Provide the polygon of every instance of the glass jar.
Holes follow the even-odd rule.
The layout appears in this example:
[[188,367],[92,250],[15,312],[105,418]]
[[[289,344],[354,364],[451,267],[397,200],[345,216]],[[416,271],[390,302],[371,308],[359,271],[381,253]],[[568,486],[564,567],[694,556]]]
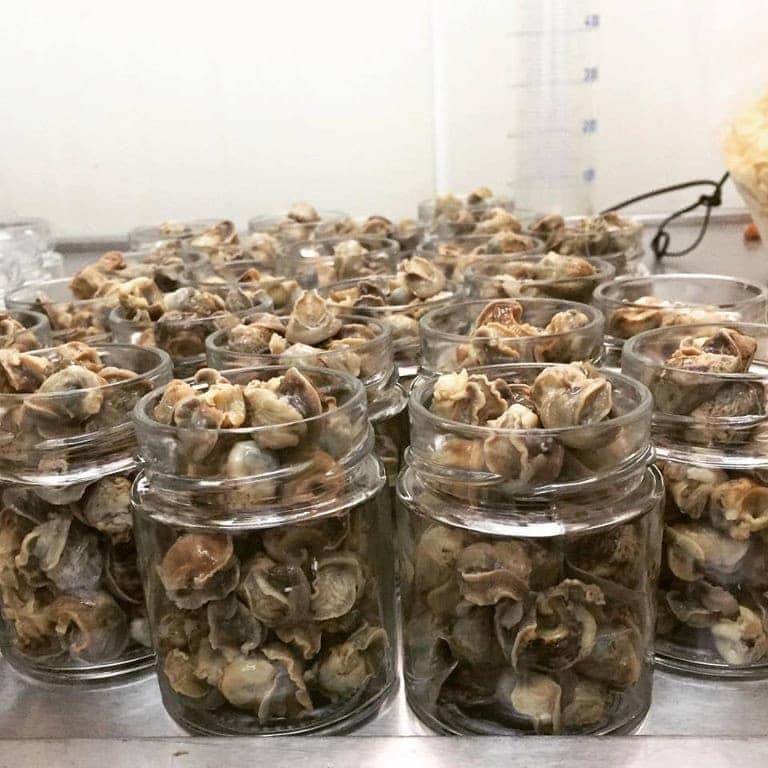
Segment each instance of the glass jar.
[[366,220],[354,220],[354,233],[366,236],[379,236],[391,239],[397,242],[400,247],[400,258],[409,257],[423,241],[427,234],[428,228],[426,223],[409,219],[402,219],[396,222],[380,215],[371,215]]
[[599,254],[599,258],[613,266],[616,276],[645,276],[649,274],[649,270],[644,260],[644,250],[635,250],[631,247],[626,249]]
[[223,246],[213,249],[193,249],[182,246],[181,251],[185,258],[196,260],[189,272],[192,282],[216,276],[222,271],[226,274],[235,265],[245,265],[266,274],[273,274],[276,268],[277,246],[267,246],[253,245],[249,248],[246,244],[238,244]]
[[334,235],[343,239],[357,239],[361,236],[366,237],[386,238],[397,242],[400,247],[400,258],[409,257],[428,234],[428,226],[423,222],[410,219],[393,220],[381,215],[373,214],[364,219],[347,217],[338,221],[331,227],[329,232],[315,232],[313,239],[327,238]]
[[396,240],[380,237],[355,235],[299,242],[286,246],[284,253],[287,261],[286,271],[296,279],[303,288],[315,288],[319,286],[326,286],[350,279],[366,279],[373,276],[391,274],[396,270],[399,260],[400,246]]
[[305,204],[298,204],[290,209],[285,215],[261,215],[250,218],[248,222],[248,230],[250,234],[259,233],[267,234],[275,238],[282,244],[311,240],[317,237],[330,237],[349,231],[350,221],[348,215],[344,212],[328,210],[317,210]]
[[63,343],[71,341],[87,341],[91,343],[102,343],[110,341],[109,314],[118,302],[117,293],[113,292],[93,298],[77,299],[71,290],[71,278],[61,278],[23,286],[6,294],[6,306],[11,310],[26,310],[40,313],[46,316],[50,323],[54,343]]
[[210,262],[192,271],[194,282],[200,289],[215,293],[223,297],[234,287],[250,296],[257,294],[266,295],[269,299],[275,312],[282,314],[290,311],[301,290],[297,281],[284,275],[274,274],[273,270],[265,270],[262,261],[245,259],[231,261],[215,265]]
[[128,281],[137,277],[151,277],[162,292],[169,293],[194,281],[194,276],[208,261],[208,255],[201,251],[187,251],[176,243],[169,242],[135,251],[123,252],[126,267],[122,272],[114,277],[118,280]]
[[[229,382],[240,384],[290,376],[303,383],[291,391],[300,398],[308,386],[336,404],[320,414],[290,425],[189,430],[158,423],[152,415],[164,392],[155,392],[138,404],[134,416],[145,473],[134,486],[133,501],[152,635],[158,658],[158,678],[165,708],[178,723],[190,731],[215,735],[349,731],[379,710],[394,685],[393,553],[391,547],[391,523],[383,470],[372,452],[373,441],[362,384],[349,375],[327,369],[276,367],[224,372]],[[192,385],[202,397],[209,386],[200,380]]]
[[191,269],[198,266],[204,256],[198,253],[187,255],[175,243],[167,243],[132,251],[108,251],[81,267],[69,280],[66,288],[58,288],[63,302],[68,298],[78,301],[96,299],[102,300],[109,299],[116,304],[118,291],[122,285],[138,278],[151,278],[162,292],[168,293],[189,282]]
[[363,281],[359,279],[346,280],[320,289],[319,292],[331,306],[343,311],[370,317],[388,326],[391,330],[394,356],[400,382],[406,392],[421,363],[421,350],[419,332],[419,319],[428,310],[453,303],[461,294],[455,284],[445,280],[441,290],[427,298],[413,298],[407,303],[402,303],[402,298],[398,293],[403,281],[403,273],[399,272],[391,275],[370,277]]
[[10,290],[21,285],[62,276],[63,256],[52,249],[52,237],[49,222],[40,218],[31,218],[0,221],[0,292]]
[[0,312],[0,349],[14,349],[21,352],[26,352],[47,347],[51,345],[51,329],[47,318],[40,313],[21,310],[9,312]]
[[584,304],[553,299],[537,299],[521,298],[512,300],[465,301],[428,311],[420,318],[420,332],[422,352],[422,370],[434,372],[449,372],[471,367],[519,362],[554,362],[599,361],[602,349],[604,319],[599,310]]
[[[338,317],[343,324],[335,336],[341,336],[345,333],[358,333],[358,329],[364,329],[363,340],[355,340],[354,347],[336,344],[329,350],[297,344],[288,345],[283,353],[243,351],[231,337],[230,329],[223,329],[212,334],[206,339],[207,361],[211,367],[221,370],[226,369],[294,363],[300,365],[325,367],[346,372],[361,380],[366,392],[369,416],[375,434],[376,452],[385,467],[389,484],[393,490],[409,438],[406,395],[398,384],[390,329],[386,325],[366,317],[342,314]],[[268,333],[284,337],[290,318],[270,316],[254,316],[249,323],[263,326],[265,340]]]
[[563,299],[585,303],[591,303],[593,292],[598,285],[613,278],[615,268],[600,258],[563,256],[551,252],[544,256],[502,257],[489,257],[475,262],[468,267],[464,276],[469,296],[482,299],[513,298],[524,296]]
[[34,242],[34,252],[39,253],[50,249],[52,242],[52,234],[49,222],[41,218],[0,220],[0,241],[10,240]]
[[547,250],[553,250],[562,254],[600,257],[612,264],[616,269],[616,274],[634,274],[642,268],[643,246],[643,227],[640,221],[611,212],[590,217],[578,216],[563,217],[558,214],[541,215],[527,225],[530,232],[546,239]]
[[[423,721],[439,732],[454,734],[596,734],[629,732],[640,723],[650,705],[656,587],[660,560],[662,479],[649,463],[650,396],[645,388],[621,375],[605,374],[613,390],[610,418],[599,423],[556,429],[511,429],[468,425],[429,411],[437,377],[421,377],[414,383],[409,402],[412,440],[406,468],[399,478],[398,551],[404,645],[405,686],[410,706]],[[545,368],[534,364],[476,369],[522,393]]]
[[502,255],[511,257],[541,254],[545,248],[543,242],[537,238],[512,232],[503,232],[496,235],[471,235],[433,238],[424,242],[417,250],[417,254],[428,259],[440,267],[449,279],[458,280],[462,278],[465,271],[471,263],[491,255]]
[[128,233],[128,238],[131,249],[140,249],[148,246],[153,247],[170,244],[184,245],[191,248],[211,248],[238,242],[238,236],[234,225],[230,220],[210,218],[181,221],[167,221],[156,225],[142,226],[134,228]]
[[[668,669],[706,676],[761,677],[768,676],[768,449],[768,409],[766,399],[768,344],[768,326],[761,324],[725,323],[714,325],[671,326],[642,333],[625,342],[622,362],[624,372],[647,384],[655,398],[652,436],[667,488],[665,531],[657,626],[657,664]],[[755,340],[754,358],[744,372],[717,373],[700,366],[689,347],[693,338],[727,341],[733,330]],[[681,370],[672,356],[682,346],[688,348],[689,369]],[[707,348],[719,349],[713,341]]]
[[[171,311],[164,313],[156,321],[147,317],[130,317],[128,308],[121,305],[114,308],[109,315],[109,323],[116,342],[134,344],[144,347],[157,347],[167,352],[172,360],[174,374],[178,377],[190,376],[205,364],[205,338],[220,328],[230,327],[249,314],[272,310],[272,303],[267,293],[248,295],[243,294],[245,309],[224,309],[208,315]],[[229,291],[233,286],[222,286],[215,294],[226,293],[225,304],[237,307],[239,293],[233,298]],[[187,286],[180,290],[191,289],[198,286]]]
[[520,231],[521,225],[517,217],[508,216],[515,210],[514,201],[509,198],[495,195],[489,188],[481,188],[467,194],[454,195],[450,193],[419,202],[417,210],[418,219],[426,223],[433,233],[442,237],[449,237],[474,233],[479,234],[491,234],[501,231]]
[[768,290],[761,284],[738,278],[719,275],[695,274],[661,274],[642,277],[625,276],[599,286],[595,289],[593,302],[603,313],[606,319],[604,365],[619,367],[624,341],[641,332],[662,326],[721,321],[765,322],[768,305]]
[[[3,417],[0,469],[1,512],[0,517],[0,647],[9,664],[24,675],[51,682],[84,683],[133,674],[151,668],[155,661],[151,650],[129,506],[129,488],[137,469],[135,439],[129,413],[138,398],[170,379],[170,361],[163,351],[107,344],[93,349],[54,348],[35,352],[12,367],[19,374],[36,369],[31,360],[48,360],[54,365],[63,360],[90,366],[98,362],[108,383],[91,387],[59,391],[0,395]],[[72,366],[61,369],[75,375],[72,386],[82,386]],[[4,376],[11,376],[12,365],[6,363]],[[120,368],[137,374],[126,379]]]

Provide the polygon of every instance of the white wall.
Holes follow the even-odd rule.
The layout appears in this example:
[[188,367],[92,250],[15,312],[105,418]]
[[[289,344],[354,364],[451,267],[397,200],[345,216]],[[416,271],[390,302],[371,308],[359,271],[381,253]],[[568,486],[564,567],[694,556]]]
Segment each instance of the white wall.
[[[558,74],[576,81],[587,63],[599,65],[599,80],[593,85],[562,88],[557,97],[568,101],[568,117],[595,116],[599,126],[588,157],[551,149],[553,167],[542,172],[571,174],[571,166],[597,170],[589,196],[596,210],[653,188],[695,178],[719,178],[723,171],[720,145],[724,124],[743,99],[768,88],[768,2],[763,0],[491,0],[479,1],[470,17],[464,3],[436,0],[436,21],[438,186],[461,189],[487,180],[494,188],[507,186],[524,205],[530,189],[516,182],[522,151],[507,134],[525,132],[530,155],[556,140],[530,128],[544,128],[530,114],[549,106],[545,98],[517,88],[540,71],[543,82]],[[545,52],[545,37],[512,37],[510,30],[541,27],[547,12],[568,14],[563,26],[582,30],[561,38]],[[659,211],[693,201],[701,191],[690,191],[643,204],[645,211]],[[577,147],[583,144],[579,119],[566,124],[564,115],[554,126],[576,132],[567,140]],[[585,32],[582,19],[591,12],[599,12],[599,32]],[[726,190],[725,204],[741,205],[734,189]],[[526,48],[539,40],[539,60]],[[582,97],[592,103],[581,113],[577,112]]]
[[[768,89],[768,2],[764,0],[650,0],[631,2],[624,0],[603,0],[605,23],[601,40],[603,80],[597,102],[602,124],[598,145],[598,178],[596,194],[597,207],[605,206],[650,188],[696,178],[718,178],[724,170],[720,142],[729,116]],[[729,185],[725,191],[724,206],[743,206],[734,188]],[[668,198],[669,205],[691,203],[698,192],[687,192]],[[644,210],[661,211],[660,202],[645,203]]]
[[[0,215],[45,215],[60,234],[118,234],[134,225],[174,217],[229,215],[243,223],[249,215],[276,210],[299,198],[361,214],[374,211],[404,216],[435,187],[430,0],[347,0],[195,3],[173,0],[94,3],[83,0],[3,0],[0,33],[0,89],[4,107],[0,121]],[[600,0],[602,49],[595,205],[599,207],[655,185],[720,173],[719,135],[726,115],[743,97],[768,86],[768,4],[763,0]],[[475,133],[476,181],[502,186],[510,173],[483,127],[510,107],[485,90],[483,113],[465,115]],[[468,42],[488,20],[479,11],[486,0],[435,0],[439,8],[461,8]],[[490,89],[481,54],[471,88]]]
[[321,207],[406,213],[433,188],[430,33],[426,0],[279,2],[209,2],[132,0],[128,3],[79,0],[3,0],[0,33],[0,90],[4,103],[0,125],[0,208],[2,212],[49,217],[60,234],[119,233],[134,225],[175,217],[230,215],[243,223],[250,215],[272,212],[304,197]]

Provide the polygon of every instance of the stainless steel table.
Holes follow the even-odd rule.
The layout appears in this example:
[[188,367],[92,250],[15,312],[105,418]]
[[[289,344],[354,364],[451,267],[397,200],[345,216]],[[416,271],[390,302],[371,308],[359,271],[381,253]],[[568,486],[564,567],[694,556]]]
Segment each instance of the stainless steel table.
[[[263,740],[190,738],[169,718],[162,707],[155,679],[149,677],[120,686],[95,690],[48,687],[21,679],[0,657],[0,768],[39,765],[85,768],[138,768],[142,766],[234,766],[306,764],[337,768],[379,766],[476,766],[484,768],[565,764],[573,766],[618,765],[673,765],[678,768],[728,765],[765,768],[768,761],[768,682],[702,681],[660,672],[656,673],[653,704],[637,736],[617,738],[436,738],[409,713],[401,689],[377,718],[349,737],[287,737]],[[732,274],[768,282],[768,247],[746,245],[742,238],[744,217],[726,217],[716,223],[700,247],[690,256],[649,265],[654,271],[713,272]],[[693,227],[685,224],[674,228],[674,248],[682,247],[696,235]],[[82,251],[72,258],[72,264],[86,258]]]

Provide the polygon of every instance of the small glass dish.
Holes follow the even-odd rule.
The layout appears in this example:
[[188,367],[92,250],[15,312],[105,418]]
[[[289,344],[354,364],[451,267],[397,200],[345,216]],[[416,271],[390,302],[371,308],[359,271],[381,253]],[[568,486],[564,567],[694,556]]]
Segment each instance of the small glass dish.
[[[109,322],[115,341],[145,347],[156,347],[168,353],[173,363],[174,373],[178,378],[194,374],[198,368],[205,365],[205,338],[216,330],[234,325],[242,318],[254,313],[272,311],[272,302],[267,294],[245,296],[247,308],[230,309],[226,308],[206,316],[171,311],[152,321],[147,317],[131,318],[126,307],[118,305],[109,313]],[[229,305],[230,296],[227,292],[224,305]],[[227,289],[232,290],[231,284]]]
[[237,234],[233,223],[226,219],[208,218],[177,221],[171,220],[156,225],[142,226],[132,229],[128,234],[129,245],[133,249],[138,249],[149,246],[156,246],[176,242],[185,243],[191,247],[212,247],[220,244],[237,243]]
[[8,293],[4,299],[9,310],[24,310],[41,313],[48,318],[52,331],[52,337],[55,343],[74,341],[105,342],[110,340],[109,314],[118,303],[116,292],[87,299],[76,299],[72,291],[70,278],[60,278],[40,283],[22,286]]
[[639,333],[663,326],[707,322],[765,322],[768,309],[768,290],[764,285],[744,279],[720,275],[680,273],[652,275],[641,277],[625,276],[598,286],[594,291],[593,302],[603,313],[606,319],[604,364],[618,367],[624,341]]
[[[444,288],[431,297],[423,299],[413,299],[411,303],[386,303],[389,296],[392,301],[392,286],[402,284],[402,272],[389,275],[376,276],[362,280],[358,278],[347,280],[321,288],[319,292],[329,304],[343,313],[355,313],[373,318],[391,327],[395,359],[401,381],[416,375],[421,359],[421,352],[419,332],[419,318],[430,309],[452,303],[462,295],[454,284],[444,281]],[[355,299],[349,297],[358,293],[362,294]],[[374,297],[370,293],[381,294]]]
[[[500,231],[509,230],[520,232],[522,224],[516,215],[510,216],[515,210],[514,201],[509,198],[495,195],[487,188],[481,188],[470,193],[457,195],[448,194],[421,201],[418,205],[417,211],[418,219],[426,223],[431,232],[439,236],[448,237],[471,234],[492,234]],[[495,220],[492,224],[480,225],[491,218]]]
[[417,248],[416,254],[428,259],[440,267],[449,279],[460,279],[469,265],[481,259],[495,255],[513,258],[544,253],[544,242],[532,236],[508,232],[504,232],[498,235],[469,235],[450,237],[438,237],[427,240]]
[[[448,372],[470,367],[518,362],[543,362],[566,363],[580,361],[599,362],[602,351],[604,318],[599,310],[584,304],[554,299],[519,298],[510,300],[464,301],[428,311],[420,318],[420,333],[422,349],[422,366],[425,371]],[[498,322],[503,314],[506,324]]]
[[355,279],[366,279],[373,276],[390,274],[396,270],[399,260],[400,246],[397,241],[382,237],[356,235],[301,242],[286,246],[284,254],[287,262],[286,269],[304,288],[313,288],[330,285],[344,280]]
[[[474,298],[493,299],[525,297],[543,297],[590,303],[593,292],[598,285],[613,278],[614,274],[613,266],[599,258],[573,257],[550,253],[544,256],[506,257],[488,257],[470,265],[464,275],[469,295]],[[546,265],[551,263],[565,265],[558,275],[559,265],[552,271]]]
[[[624,373],[644,383],[654,396],[654,440],[656,449],[663,457],[678,460],[695,460],[699,463],[716,466],[724,462],[734,468],[748,469],[768,465],[768,325],[744,323],[725,322],[693,325],[674,325],[644,332],[625,341],[622,358],[622,369]],[[743,373],[727,373],[676,367],[669,364],[669,358],[687,340],[714,336],[724,329],[736,331],[755,340],[756,350],[748,370]]]
[[206,263],[191,271],[194,284],[201,289],[215,293],[223,297],[234,287],[248,295],[262,294],[269,297],[276,313],[283,314],[290,311],[300,291],[300,286],[295,279],[282,275],[275,274],[259,260],[242,259],[223,262],[219,264]]
[[350,220],[347,213],[333,210],[317,210],[310,207],[296,218],[292,213],[293,208],[283,215],[261,215],[252,217],[248,221],[248,232],[252,234],[257,233],[267,234],[275,238],[282,243],[298,242],[315,239],[315,237],[332,237],[349,230]]
[[641,256],[643,251],[643,225],[639,220],[610,212],[590,217],[582,216],[561,216],[557,214],[544,215],[528,223],[528,229],[531,233],[544,238],[549,249],[565,254],[603,257],[603,255],[625,253],[628,258]]
[[47,317],[37,312],[22,310],[4,312],[0,310],[0,349],[14,349],[21,352],[26,352],[49,347],[52,341],[50,324]]
[[380,237],[396,241],[400,246],[401,257],[406,257],[412,253],[428,234],[428,226],[425,222],[409,219],[393,220],[381,215],[374,214],[364,218],[348,218],[340,222],[334,227],[336,236],[347,238],[372,237]]

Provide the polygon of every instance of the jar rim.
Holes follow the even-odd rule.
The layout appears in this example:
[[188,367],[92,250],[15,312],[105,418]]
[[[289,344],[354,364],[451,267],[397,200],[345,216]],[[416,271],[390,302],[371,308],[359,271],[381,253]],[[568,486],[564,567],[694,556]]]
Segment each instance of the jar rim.
[[35,332],[51,328],[48,318],[43,314],[39,312],[25,309],[8,309],[0,312],[1,313],[21,323],[27,331]]
[[[195,429],[201,432],[213,432],[229,436],[250,436],[268,434],[272,431],[300,424],[312,425],[321,424],[331,415],[337,417],[360,408],[366,401],[366,395],[362,383],[356,378],[344,372],[331,369],[308,366],[281,364],[283,365],[249,366],[218,371],[225,379],[236,375],[254,373],[253,380],[262,375],[261,381],[279,376],[294,368],[300,372],[335,380],[349,390],[350,396],[333,410],[314,416],[292,422],[282,422],[277,425],[270,425],[251,427],[204,427]],[[138,426],[151,431],[170,435],[190,431],[174,425],[163,424],[150,416],[150,409],[161,399],[167,388],[167,384],[144,395],[135,405],[132,415],[134,423]],[[206,382],[197,382],[192,377],[183,380],[197,390],[204,391],[207,386]]]
[[[643,223],[636,217],[624,215],[614,211],[609,213],[617,213],[623,221],[627,222],[630,226],[615,226],[614,229],[618,231],[627,230],[637,233],[643,229]],[[563,217],[565,228],[570,229],[582,222],[587,221],[592,221],[605,215],[603,214],[597,214],[593,215],[571,215]]]
[[430,215],[430,220],[434,217],[436,208],[439,201],[445,197],[451,197],[458,201],[464,209],[471,211],[479,210],[483,210],[494,207],[501,207],[514,214],[515,202],[513,198],[508,196],[492,194],[490,197],[471,204],[466,201],[472,192],[460,193],[449,193],[442,195],[438,195],[420,200],[417,205],[417,211],[421,220],[423,221],[422,215]]
[[333,223],[344,219],[349,218],[349,214],[343,211],[328,209],[315,209],[319,217],[316,221],[308,222],[303,222],[297,221],[288,217],[288,211],[281,213],[274,213],[260,214],[250,217],[247,222],[249,234],[261,232],[261,227],[269,227],[282,223],[292,225],[306,226],[315,228],[322,223]]
[[[655,464],[644,465],[640,474],[633,478],[631,488],[617,488],[614,493],[602,494],[602,488],[580,489],[556,499],[549,497],[539,500],[528,497],[512,500],[502,505],[476,504],[441,493],[428,484],[423,484],[416,494],[412,493],[414,483],[419,481],[419,471],[409,465],[398,475],[397,494],[402,506],[435,521],[490,535],[520,535],[533,538],[547,538],[596,530],[626,523],[651,511],[663,500],[664,484],[661,472]],[[576,516],[558,514],[559,505],[589,510],[585,514]],[[588,493],[585,498],[579,498],[579,491]],[[424,493],[434,498],[418,499]]]
[[[485,274],[491,267],[499,265],[506,266],[513,263],[522,262],[535,264],[551,253],[561,256],[563,255],[553,251],[541,255],[531,256],[523,255],[518,257],[514,254],[505,255],[501,254],[488,255],[476,260],[469,264],[464,273],[466,281],[473,280],[480,283],[489,282],[504,273]],[[592,280],[610,280],[615,275],[615,266],[599,257],[567,255],[571,258],[578,258],[586,260],[597,269],[594,274],[556,278],[547,278],[537,279],[521,278],[521,282],[527,285],[554,285],[564,283],[571,283]]]
[[[206,267],[211,269],[211,274],[188,281],[185,285],[203,287],[207,286],[236,285],[241,284],[240,277],[234,277],[228,278],[219,272],[222,271],[242,269],[241,276],[251,269],[255,269],[261,272],[266,267],[265,261],[255,258],[251,258],[244,254],[243,257],[215,264],[209,262],[209,254],[198,249],[183,249],[183,258],[195,257],[196,262],[188,265],[192,268]],[[262,277],[265,281],[270,278],[276,279],[278,276],[265,271]],[[221,282],[210,278],[213,277],[221,277]],[[247,286],[248,281],[241,283]]]
[[[180,240],[187,240],[201,234],[211,227],[221,223],[232,221],[226,217],[215,218],[170,219],[162,223],[138,226],[131,229],[128,234],[130,244],[147,243]],[[184,230],[177,233],[166,231],[162,228],[170,224],[182,226]]]
[[8,292],[5,297],[6,305],[9,310],[26,309],[33,311],[41,304],[36,296],[48,290],[62,287],[70,291],[70,296],[66,298],[55,299],[45,302],[46,304],[57,305],[67,304],[78,307],[99,306],[116,297],[107,295],[81,299],[76,298],[71,291],[71,277],[65,277],[42,281],[20,286]]
[[294,257],[299,257],[303,259],[325,258],[332,257],[333,253],[321,253],[310,256],[302,256],[301,251],[305,249],[313,250],[322,245],[334,245],[351,240],[359,242],[364,245],[367,240],[374,244],[372,251],[385,251],[395,257],[401,250],[400,243],[396,240],[386,236],[352,232],[345,235],[324,236],[313,240],[304,240],[292,242],[284,246],[284,253]]
[[[374,337],[348,349],[355,352],[369,353],[379,348],[385,349],[392,342],[392,332],[389,326],[377,319],[357,314],[340,312],[336,316],[354,324],[358,324],[373,328],[376,333]],[[221,353],[241,357],[252,357],[257,360],[273,360],[267,365],[281,365],[281,355],[269,353],[257,353],[239,352],[224,346],[232,329],[227,327],[213,332],[206,337],[205,344],[208,353]],[[339,350],[317,349],[318,350],[292,356],[289,360],[298,360],[303,357],[315,359],[329,359],[339,355]],[[287,326],[290,317],[283,315],[271,315],[274,319],[278,320],[283,326]]]
[[528,337],[503,336],[493,337],[497,342],[513,341],[524,344],[530,340],[531,343],[548,339],[556,339],[570,335],[576,332],[588,332],[601,329],[604,324],[604,316],[599,309],[579,302],[543,297],[511,297],[507,299],[475,299],[455,302],[448,306],[436,307],[427,311],[419,320],[421,331],[436,340],[459,343],[475,340],[470,334],[461,334],[442,330],[436,327],[434,323],[446,314],[450,316],[462,310],[477,307],[481,309],[491,304],[509,301],[515,301],[522,305],[525,313],[526,307],[543,308],[548,305],[556,306],[555,312],[571,310],[577,310],[589,316],[589,323],[576,329]]
[[[485,243],[502,233],[474,233],[455,235],[444,235],[436,234],[423,242],[420,247],[427,248],[445,243],[457,242],[462,243]],[[534,234],[529,233],[525,231],[511,233],[523,239],[532,241],[532,244],[538,246],[544,246],[544,239]],[[516,253],[487,254],[490,255],[495,255],[500,257],[507,256],[513,257]],[[521,255],[529,253],[522,250]]]
[[628,275],[620,276],[609,282],[603,283],[596,287],[593,293],[594,300],[611,309],[622,307],[640,307],[648,309],[669,309],[668,306],[661,305],[641,304],[621,298],[615,298],[609,295],[611,291],[619,290],[628,285],[656,282],[670,283],[698,281],[705,281],[714,285],[738,285],[756,291],[753,295],[735,302],[719,303],[706,301],[690,302],[682,302],[675,308],[698,308],[705,304],[714,306],[720,309],[736,308],[755,303],[768,302],[768,289],[765,285],[745,278],[709,273],[667,273],[642,276]]
[[[33,398],[37,402],[56,401],[65,396],[77,395],[96,392],[110,392],[118,391],[122,388],[134,387],[138,383],[150,380],[162,374],[166,369],[169,373],[171,369],[171,359],[165,351],[154,347],[143,347],[127,344],[95,344],[88,346],[100,353],[119,352],[126,352],[130,351],[134,354],[140,353],[154,358],[154,365],[141,373],[137,373],[134,377],[101,385],[97,387],[83,388],[72,390],[42,393],[37,392],[0,394],[0,400],[12,403],[16,402],[21,403],[28,398]],[[22,353],[26,355],[41,356],[45,353],[55,353],[60,345]]]
[[[165,319],[165,314],[155,320],[143,321],[125,317],[126,308],[119,304],[111,309],[109,316],[110,326],[117,325],[127,328],[135,327],[135,330],[160,327],[179,328],[195,327],[201,324],[228,317],[233,315],[240,318],[246,317],[251,313],[261,313],[270,312],[273,308],[272,299],[267,295],[258,296],[260,304],[243,310],[233,310],[221,309],[211,315]],[[181,288],[198,288],[200,283],[182,285]],[[238,284],[223,283],[224,287]]]
[[[437,380],[440,376],[453,374],[431,373],[422,374],[413,382],[410,392],[409,409],[427,422],[432,422],[447,431],[460,430],[462,434],[484,437],[495,435],[514,437],[525,435],[532,435],[538,438],[569,436],[597,428],[612,428],[623,427],[641,417],[643,413],[651,414],[652,398],[651,393],[644,384],[623,374],[604,369],[597,369],[613,385],[620,383],[635,395],[636,402],[633,408],[626,413],[594,424],[555,428],[542,428],[516,429],[471,425],[436,415],[426,407],[425,400],[431,395]],[[492,381],[494,373],[499,377],[517,372],[567,367],[568,364],[554,363],[514,363],[478,367],[466,369],[467,374],[484,374]]]
[[[227,519],[212,519],[200,501],[206,495],[214,496],[231,489],[231,481],[211,480],[192,489],[187,486],[187,478],[148,471],[147,465],[141,469],[131,489],[131,502],[135,511],[152,519],[184,524],[188,528],[209,529],[213,528],[230,531],[261,529],[322,519],[356,507],[369,501],[385,487],[386,477],[381,462],[372,452],[373,434],[369,427],[364,445],[357,446],[358,457],[351,465],[343,469],[346,481],[342,495],[327,496],[307,501],[300,499],[291,503],[266,503],[252,507],[246,512],[237,510]],[[196,502],[190,505],[190,490],[196,495]]]
[[439,294],[450,293],[437,299],[433,297],[416,303],[400,305],[367,306],[350,307],[334,302],[330,297],[330,292],[355,287],[362,281],[374,284],[379,284],[396,279],[400,277],[396,272],[385,275],[373,275],[362,278],[350,278],[317,288],[317,292],[328,302],[331,307],[359,311],[363,310],[367,314],[374,316],[387,316],[395,314],[402,314],[427,307],[436,307],[448,302],[452,302],[462,295],[460,288],[454,281],[446,280],[445,288]]
[[[647,344],[668,338],[694,336],[697,330],[711,332],[720,328],[735,330],[751,336],[750,331],[759,331],[762,337],[768,336],[768,324],[735,322],[731,321],[715,321],[713,322],[667,326],[642,332],[626,340],[623,345],[622,360],[626,359],[630,365],[635,364],[645,371],[666,372],[685,375],[693,380],[699,380],[703,383],[712,382],[764,382],[768,377],[768,372],[764,373],[749,372],[735,373],[700,371],[693,369],[683,369],[669,365],[654,358],[642,348]],[[718,417],[718,423],[723,423],[720,419],[733,417]]]

